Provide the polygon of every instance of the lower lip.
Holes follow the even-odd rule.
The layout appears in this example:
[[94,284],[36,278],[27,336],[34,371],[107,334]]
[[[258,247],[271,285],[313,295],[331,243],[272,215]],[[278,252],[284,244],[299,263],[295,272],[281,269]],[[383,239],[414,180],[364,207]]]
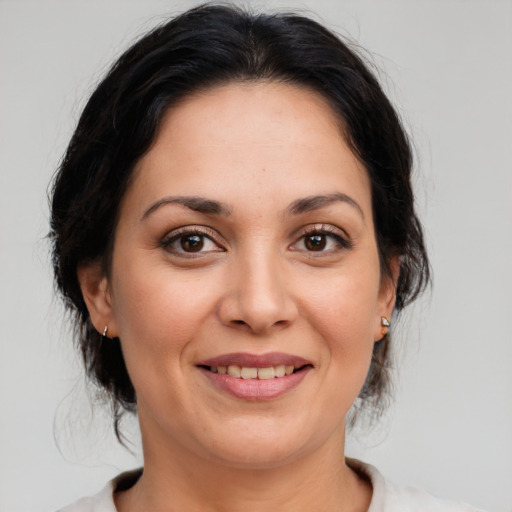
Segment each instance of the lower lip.
[[245,379],[232,377],[227,374],[221,374],[212,372],[203,368],[199,367],[199,369],[209,380],[216,387],[238,398],[255,401],[276,398],[288,392],[297,387],[312,367],[304,368],[292,374],[286,376],[269,379]]

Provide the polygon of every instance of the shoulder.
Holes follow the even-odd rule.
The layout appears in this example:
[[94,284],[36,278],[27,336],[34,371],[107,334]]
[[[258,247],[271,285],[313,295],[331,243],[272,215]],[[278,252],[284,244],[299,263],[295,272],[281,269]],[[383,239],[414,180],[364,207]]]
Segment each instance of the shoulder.
[[[465,504],[439,499],[423,491],[410,487],[397,485],[384,478],[375,467],[353,459],[348,459],[347,462],[350,467],[370,481],[373,488],[373,495],[368,512],[484,512]],[[138,479],[142,473],[141,469],[124,473],[109,482],[97,495],[83,498],[78,501],[59,510],[58,512],[116,512],[113,495],[115,489],[126,489],[132,486]]]
[[112,482],[109,482],[99,493],[93,496],[84,497],[73,503],[58,510],[57,512],[116,512],[113,497],[113,487]]
[[372,466],[353,459],[348,459],[347,462],[350,467],[370,480],[373,487],[373,496],[368,512],[484,512],[480,510],[463,503],[439,499],[425,492],[412,487],[397,485],[384,478],[376,468]]
[[386,481],[387,502],[385,511],[406,511],[437,512],[484,512],[464,503],[444,500],[433,496],[425,492],[412,487],[398,486]]
[[83,498],[58,510],[57,512],[117,512],[114,502],[113,496],[114,490],[126,489],[132,486],[138,479],[142,473],[141,469],[136,470],[123,473],[109,482],[100,492],[95,495]]

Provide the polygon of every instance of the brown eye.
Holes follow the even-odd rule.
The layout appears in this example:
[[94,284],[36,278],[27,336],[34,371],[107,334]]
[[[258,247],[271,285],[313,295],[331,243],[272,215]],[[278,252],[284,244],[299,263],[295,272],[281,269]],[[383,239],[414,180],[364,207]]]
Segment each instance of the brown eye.
[[305,237],[304,241],[306,248],[310,251],[320,251],[324,250],[327,244],[327,239],[326,235],[322,234],[313,234]]
[[204,246],[204,237],[200,235],[189,235],[181,237],[180,242],[181,248],[186,252],[198,252],[202,250]]
[[206,227],[199,227],[192,226],[178,229],[168,234],[160,241],[159,245],[167,252],[172,254],[177,257],[195,257],[206,256],[215,252],[225,252],[224,247],[214,240],[217,236],[214,231]]

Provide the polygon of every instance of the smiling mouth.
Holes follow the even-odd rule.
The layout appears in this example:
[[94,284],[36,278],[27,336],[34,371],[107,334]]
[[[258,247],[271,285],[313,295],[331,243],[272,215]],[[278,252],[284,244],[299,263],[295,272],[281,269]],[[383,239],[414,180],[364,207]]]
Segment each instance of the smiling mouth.
[[314,369],[312,362],[297,355],[276,352],[262,354],[240,353],[225,354],[205,360],[199,361],[196,366],[214,387],[222,392],[240,399],[251,401],[262,401],[276,399],[287,394],[300,385],[310,371]]
[[264,380],[277,379],[294,374],[309,367],[313,366],[309,364],[300,366],[286,365],[280,365],[264,367],[250,367],[234,365],[226,365],[208,366],[200,365],[200,367],[213,373],[224,374],[237,379],[251,380]]

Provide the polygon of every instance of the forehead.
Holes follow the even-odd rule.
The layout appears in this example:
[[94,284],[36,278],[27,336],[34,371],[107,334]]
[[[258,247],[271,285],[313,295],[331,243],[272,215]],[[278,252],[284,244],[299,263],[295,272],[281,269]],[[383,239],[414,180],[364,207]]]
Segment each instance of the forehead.
[[[322,137],[327,134],[343,138],[343,123],[330,106],[327,100],[317,92],[304,86],[275,81],[255,81],[253,82],[235,82],[200,91],[186,97],[164,115],[155,143],[165,133],[174,137],[197,137],[197,142],[204,146],[208,141],[212,145],[224,143],[246,145],[262,144],[266,145],[285,140],[290,142],[298,136],[304,144],[304,127],[313,143],[317,134]],[[309,130],[308,126],[314,121],[315,132]],[[206,134],[208,139],[203,139]]]
[[[200,92],[188,97],[165,114],[158,134],[151,148],[141,159],[136,167],[134,188],[148,193],[153,201],[163,194],[191,194],[217,198],[227,203],[244,196],[249,200],[277,193],[291,201],[318,193],[349,192],[361,196],[369,191],[367,173],[345,141],[341,121],[324,98],[310,89],[280,82],[235,83]],[[358,197],[358,203],[368,203],[368,197]]]

